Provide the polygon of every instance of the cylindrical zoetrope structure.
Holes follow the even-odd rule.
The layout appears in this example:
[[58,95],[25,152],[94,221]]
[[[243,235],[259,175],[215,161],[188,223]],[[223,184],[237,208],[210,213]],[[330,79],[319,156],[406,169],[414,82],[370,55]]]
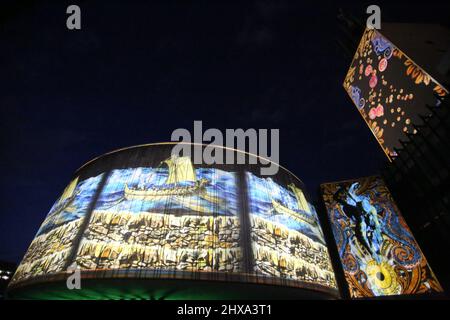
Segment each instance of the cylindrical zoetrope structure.
[[[267,176],[261,175],[261,157],[231,149],[216,147],[215,152],[231,155],[236,159],[243,155],[245,164],[195,164],[193,157],[183,154],[177,156],[171,154],[175,143],[157,143],[121,149],[96,158],[77,170],[71,181],[49,212],[18,268],[9,287],[8,294],[13,298],[87,299],[104,298],[111,299],[254,298],[335,298],[339,295],[331,262],[315,209],[308,201],[302,181],[281,166],[275,175]],[[79,268],[81,289],[68,285]],[[201,153],[207,146],[186,144],[185,146],[199,148]]]

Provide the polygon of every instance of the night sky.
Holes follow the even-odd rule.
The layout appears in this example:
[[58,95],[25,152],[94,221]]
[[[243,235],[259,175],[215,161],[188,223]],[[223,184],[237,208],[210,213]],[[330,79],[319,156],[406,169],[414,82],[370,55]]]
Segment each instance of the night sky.
[[[220,1],[173,2],[163,1],[21,1],[3,1],[0,10],[0,127],[1,133],[0,260],[19,262],[48,211],[69,181],[74,171],[89,159],[118,148],[143,143],[169,141],[172,131],[177,128],[193,129],[193,120],[202,120],[204,129],[211,128],[280,128],[280,162],[303,180],[311,196],[316,199],[319,183],[375,174],[387,162],[384,154],[342,87],[342,83],[351,61],[336,44],[338,10],[340,6],[365,22],[365,9],[371,2],[358,1],[337,3],[322,1],[260,1],[256,2]],[[448,4],[410,5],[406,2],[383,4],[378,2],[382,11],[382,21],[397,22],[445,22],[449,11]],[[80,5],[82,13],[82,31],[69,31],[66,27],[66,7],[71,4]]]

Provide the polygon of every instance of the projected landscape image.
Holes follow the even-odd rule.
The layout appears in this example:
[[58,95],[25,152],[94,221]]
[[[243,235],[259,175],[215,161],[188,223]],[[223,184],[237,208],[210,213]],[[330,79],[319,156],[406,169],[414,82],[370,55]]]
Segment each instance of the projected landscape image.
[[16,282],[40,275],[56,273],[64,270],[68,262],[67,259],[76,244],[74,242],[87,212],[88,207],[96,191],[102,175],[101,175],[81,181],[77,178],[71,181],[62,194],[52,207],[33,240],[14,276],[12,282]]
[[323,236],[314,207],[308,203],[301,189],[292,184],[286,189],[269,178],[259,178],[251,173],[247,173],[247,180],[249,197],[250,217],[252,227],[251,234],[253,253],[255,260],[255,271],[259,274],[316,283],[333,288],[336,286],[333,270]]
[[[74,262],[83,271],[96,272],[121,270],[120,274],[129,271],[136,276],[141,275],[140,270],[145,270],[145,277],[153,278],[170,277],[190,278],[196,271],[208,279],[218,274],[251,275],[252,279],[274,282],[284,279],[291,280],[295,286],[315,285],[324,290],[337,289],[335,278],[328,252],[315,208],[307,200],[301,188],[293,183],[283,186],[269,178],[262,178],[244,170],[245,182],[238,185],[237,173],[210,167],[194,167],[189,157],[172,156],[153,167],[128,167],[115,169],[81,181],[78,177],[72,181],[52,208],[38,232],[16,274],[14,280],[18,282],[42,275],[64,274]],[[241,215],[243,207],[239,202],[248,199],[249,238],[241,239]],[[252,252],[244,262],[243,248]]]
[[94,209],[87,229],[84,233],[77,254],[76,262],[83,269],[146,268],[157,272],[182,271],[204,271],[235,272],[240,270],[241,257],[239,244],[240,230],[237,208],[237,193],[234,173],[211,168],[194,168],[189,157],[173,157],[164,161],[157,167],[144,167],[114,170],[108,178]]

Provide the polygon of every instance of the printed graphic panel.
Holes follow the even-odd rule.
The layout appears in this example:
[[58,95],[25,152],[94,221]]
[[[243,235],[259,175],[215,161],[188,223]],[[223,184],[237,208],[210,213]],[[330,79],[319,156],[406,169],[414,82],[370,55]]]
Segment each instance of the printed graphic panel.
[[419,247],[396,206],[382,179],[378,177],[370,177],[349,181],[325,184],[321,185],[323,198],[326,206],[345,275],[349,288],[351,297],[364,297],[441,292],[442,288],[435,277]]
[[437,105],[437,99],[434,95],[443,97],[449,92],[433,80],[430,75],[413,62],[409,57],[377,31],[366,29],[355,54],[343,84],[346,90],[372,132],[388,157],[392,158],[396,156],[395,147],[401,148],[400,139],[406,140],[406,133],[416,134],[413,124],[417,125],[422,123],[419,115],[428,115],[431,111],[425,106],[428,104],[433,106]]

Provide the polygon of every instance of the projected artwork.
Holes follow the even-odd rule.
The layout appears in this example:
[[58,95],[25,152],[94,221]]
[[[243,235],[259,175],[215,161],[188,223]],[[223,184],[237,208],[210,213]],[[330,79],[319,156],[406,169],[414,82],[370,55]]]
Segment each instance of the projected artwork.
[[260,178],[247,172],[247,181],[248,187],[252,245],[255,262],[255,271],[260,274],[271,276],[317,283],[330,287],[336,287],[334,275],[327,249],[314,207],[308,203],[302,191],[294,184],[290,184],[287,189],[279,185],[269,178]]
[[416,134],[413,124],[421,124],[420,115],[430,115],[430,110],[426,108],[426,104],[437,105],[437,99],[434,95],[443,97],[448,94],[447,90],[434,81],[431,77],[400,50],[376,30],[366,29],[355,54],[351,65],[345,78],[343,85],[367,124],[388,157],[391,158],[396,156],[395,147],[401,147],[400,139],[406,140],[406,133]]
[[228,172],[213,168],[194,168],[189,157],[172,157],[162,162],[159,167],[144,167],[114,170],[109,177],[96,204],[87,229],[84,233],[77,255],[76,262],[83,269],[145,268],[158,272],[175,271],[208,271],[231,272],[239,271],[241,259],[239,243],[240,229],[237,211],[237,193],[234,173]]
[[[249,283],[306,289],[332,297],[339,296],[330,259],[315,209],[307,200],[302,190],[289,173],[280,173],[272,178],[261,178],[249,172],[246,166],[194,166],[189,156],[173,156],[166,152],[154,152],[136,161],[128,162],[138,157],[121,155],[119,162],[108,155],[96,165],[90,163],[76,175],[50,210],[18,269],[10,286],[17,290],[35,283],[64,282],[74,264],[79,268],[82,279],[96,279],[91,283],[95,286],[104,279],[117,278],[171,280],[179,279]],[[295,181],[285,185],[275,181]]]
[[65,270],[67,259],[74,245],[74,241],[86,214],[87,208],[91,201],[102,175],[99,176],[79,182],[77,177],[65,188],[63,193],[53,206],[41,226],[35,238],[32,242],[14,276],[12,282],[23,280],[35,276],[54,273]]
[[376,176],[349,181],[321,185],[323,198],[326,206],[345,275],[349,288],[351,297],[364,297],[422,293],[443,291],[441,287],[430,268],[416,241],[397,208],[381,178]]

